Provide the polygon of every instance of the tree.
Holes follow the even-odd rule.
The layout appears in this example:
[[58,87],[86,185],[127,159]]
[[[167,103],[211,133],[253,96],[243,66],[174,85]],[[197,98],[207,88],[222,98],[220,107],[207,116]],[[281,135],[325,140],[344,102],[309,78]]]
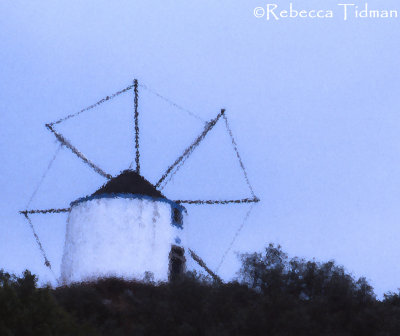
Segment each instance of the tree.
[[0,269],[0,334],[21,336],[30,335],[34,336],[59,335],[95,335],[94,330],[86,326],[81,327],[76,324],[74,320],[55,300],[49,287],[41,288],[37,288],[37,277],[26,270],[21,277],[14,276]]

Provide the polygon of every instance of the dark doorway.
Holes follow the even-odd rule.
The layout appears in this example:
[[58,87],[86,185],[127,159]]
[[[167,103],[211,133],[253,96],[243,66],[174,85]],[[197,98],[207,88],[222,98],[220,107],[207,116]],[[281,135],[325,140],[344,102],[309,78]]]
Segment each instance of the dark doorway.
[[171,245],[171,250],[169,256],[169,281],[175,281],[181,278],[185,270],[186,263],[186,259],[184,255],[184,248],[175,245]]

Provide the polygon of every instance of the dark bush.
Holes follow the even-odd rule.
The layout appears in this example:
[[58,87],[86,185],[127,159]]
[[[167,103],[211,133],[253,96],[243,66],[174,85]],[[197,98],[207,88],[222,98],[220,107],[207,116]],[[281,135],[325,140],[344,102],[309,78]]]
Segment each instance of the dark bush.
[[36,335],[40,336],[55,335],[94,335],[93,329],[85,325],[79,326],[75,323],[74,319],[58,304],[54,297],[50,288],[37,288],[37,278],[26,270],[20,278],[0,270],[0,335],[13,335],[17,336]]
[[400,293],[387,293],[382,301],[377,300],[371,287],[365,278],[356,279],[333,261],[323,263],[295,258],[289,259],[279,246],[270,245],[261,253],[243,254],[241,267],[237,280],[223,284],[213,282],[210,278],[194,273],[188,273],[180,280],[169,283],[137,282],[111,278],[52,289],[48,288],[37,288],[35,276],[26,271],[22,277],[16,277],[4,272],[0,272],[0,335],[194,335],[215,335],[328,336],[381,336],[400,335]]

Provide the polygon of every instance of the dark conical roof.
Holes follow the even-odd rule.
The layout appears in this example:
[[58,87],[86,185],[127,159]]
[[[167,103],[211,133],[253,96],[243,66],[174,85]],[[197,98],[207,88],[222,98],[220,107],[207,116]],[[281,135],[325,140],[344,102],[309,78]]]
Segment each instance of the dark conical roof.
[[148,181],[143,177],[132,170],[125,170],[119,175],[111,179],[99,189],[91,195],[94,196],[104,194],[137,194],[144,195],[152,197],[158,197],[165,198],[165,196],[159,191]]

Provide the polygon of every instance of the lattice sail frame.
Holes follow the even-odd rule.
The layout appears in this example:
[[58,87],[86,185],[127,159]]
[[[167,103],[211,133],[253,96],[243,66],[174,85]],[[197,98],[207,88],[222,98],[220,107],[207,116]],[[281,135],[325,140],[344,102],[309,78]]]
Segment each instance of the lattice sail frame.
[[[204,129],[176,160],[171,164],[155,185],[158,190],[162,190],[183,165],[197,147],[220,120],[223,119],[228,133],[231,139],[232,145],[241,168],[243,172],[244,178],[249,189],[251,197],[240,199],[216,200],[175,200],[174,202],[179,204],[208,205],[218,205],[248,203],[258,203],[260,200],[255,194],[249,179],[228,121],[225,110],[226,109],[222,109],[215,118],[206,122],[200,117],[159,94],[143,84],[139,84],[136,78],[131,85],[75,113],[48,124],[46,126],[50,132],[54,134],[60,145],[33,193],[26,207],[26,210],[20,212],[26,219],[31,229],[45,262],[44,263],[55,276],[44,249],[33,225],[29,215],[34,214],[64,213],[70,211],[70,208],[50,209],[29,209],[30,204],[36,194],[52,165],[61,147],[66,147],[71,151],[94,171],[107,179],[111,179],[112,175],[106,172],[90,160],[82,153],[67,139],[60,133],[56,131],[55,126],[67,120],[92,109],[130,90],[134,89],[134,107],[135,151],[135,171],[140,174],[139,126],[138,93],[139,86],[165,101],[180,110],[205,123]],[[205,263],[196,253],[189,249],[190,256],[216,281],[222,282],[218,275],[209,269]],[[252,205],[247,212],[241,225],[235,234],[228,248],[223,255],[221,260],[217,268],[218,271],[248,218],[253,207]],[[132,169],[133,161],[129,168]]]

